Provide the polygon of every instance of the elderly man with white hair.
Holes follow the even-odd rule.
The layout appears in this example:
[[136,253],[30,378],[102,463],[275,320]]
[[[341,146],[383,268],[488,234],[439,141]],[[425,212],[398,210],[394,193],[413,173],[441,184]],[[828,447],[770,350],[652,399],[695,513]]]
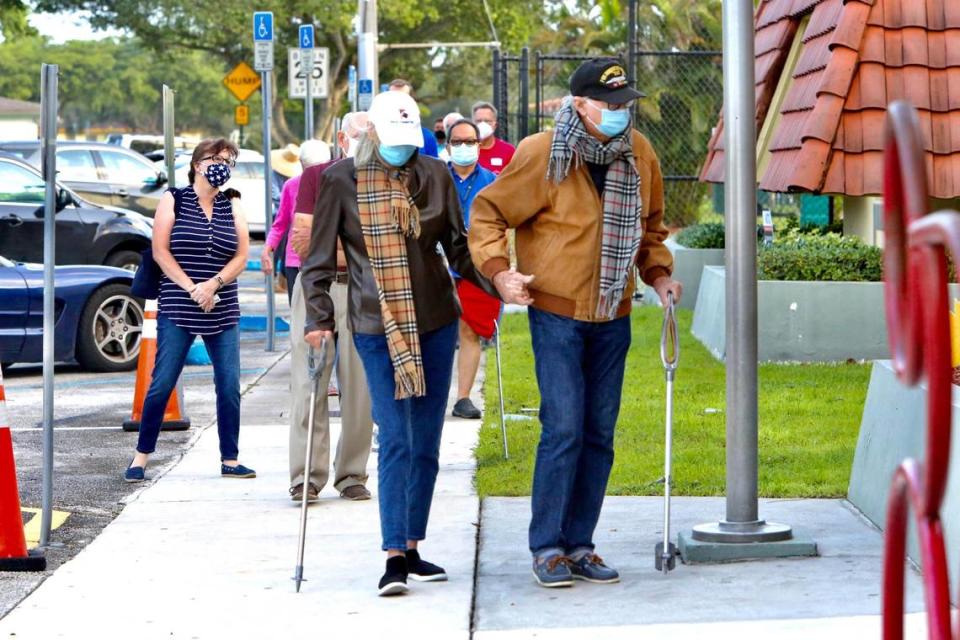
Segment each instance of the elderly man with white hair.
[[[452,125],[464,119],[464,117],[458,112],[450,112],[441,120],[444,133],[448,132]],[[440,147],[438,154],[441,160],[446,163],[449,163],[451,159],[450,154],[447,148],[446,143]]]
[[439,160],[419,154],[423,141],[418,104],[406,93],[391,91],[376,95],[368,112],[372,126],[361,139],[356,157],[333,165],[323,175],[315,209],[326,213],[314,219],[309,253],[301,274],[307,309],[305,339],[316,349],[335,332],[345,330],[330,292],[338,270],[338,240],[345,251],[350,292],[347,319],[365,371],[375,420],[379,428],[378,487],[382,549],[387,553],[386,568],[377,588],[381,596],[407,593],[407,578],[428,582],[447,580],[445,569],[421,559],[419,544],[425,537],[438,469],[440,441],[451,381],[459,311],[456,294],[438,245],[457,273],[495,295],[495,290],[478,272],[470,259],[458,195],[447,167]]
[[[342,428],[334,460],[333,485],[342,498],[350,500],[369,500],[366,467],[370,452],[373,426],[370,399],[362,366],[346,321],[348,291],[345,260],[339,251],[339,256],[330,292],[338,322],[338,332],[335,340],[330,340],[326,369],[322,374],[321,388],[326,388],[335,363],[337,372]],[[290,495],[293,500],[300,501],[306,489],[308,501],[315,502],[329,478],[330,448],[329,416],[326,398],[318,397],[315,409],[315,430],[310,478],[305,480],[304,459],[309,423],[310,382],[307,371],[308,347],[302,339],[306,310],[300,275],[292,285],[291,308],[291,424],[289,442]],[[289,243],[302,260],[308,251],[310,227],[314,220],[331,215],[331,211],[317,204],[317,187],[325,171],[338,162],[326,162],[306,167],[300,179],[294,210],[296,215]],[[346,158],[355,153],[360,135],[367,128],[367,115],[361,112],[344,115],[336,143]]]

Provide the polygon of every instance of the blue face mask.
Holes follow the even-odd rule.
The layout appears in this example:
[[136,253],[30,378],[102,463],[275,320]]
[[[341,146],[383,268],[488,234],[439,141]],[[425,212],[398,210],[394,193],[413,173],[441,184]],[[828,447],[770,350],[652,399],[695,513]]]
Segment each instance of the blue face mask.
[[608,137],[613,137],[622,133],[629,126],[630,120],[630,109],[611,110],[607,109],[601,109],[601,121],[598,123],[591,121],[602,134]]
[[404,165],[412,156],[418,148],[412,145],[403,145],[389,146],[381,143],[378,148],[379,153],[382,159],[389,164],[396,167]]
[[479,153],[479,145],[475,144],[471,146],[463,144],[455,146],[451,146],[450,158],[453,163],[459,166],[469,166],[474,164],[478,161]]

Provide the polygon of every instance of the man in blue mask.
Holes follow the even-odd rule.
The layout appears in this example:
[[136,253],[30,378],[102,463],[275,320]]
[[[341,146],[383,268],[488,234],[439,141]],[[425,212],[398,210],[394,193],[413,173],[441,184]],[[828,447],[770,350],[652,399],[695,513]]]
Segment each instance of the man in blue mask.
[[[456,277],[458,295],[461,301],[462,313],[459,323],[458,378],[458,391],[457,400],[452,410],[452,416],[476,420],[482,417],[482,412],[471,402],[470,395],[477,373],[482,353],[480,338],[492,339],[495,329],[495,321],[500,314],[501,300],[487,294],[473,284]],[[469,228],[469,213],[474,197],[485,187],[494,181],[495,174],[479,165],[480,135],[477,124],[462,117],[447,127],[445,138],[447,142],[448,166],[455,185],[463,214],[465,227]]]
[[[614,439],[631,336],[630,314],[635,269],[666,305],[669,293],[678,302],[683,288],[672,277],[672,258],[665,241],[663,180],[657,156],[647,138],[630,127],[632,104],[643,95],[630,85],[624,65],[613,57],[587,60],[570,77],[570,91],[556,115],[554,131],[533,134],[521,142],[512,161],[491,185],[478,194],[472,205],[469,244],[474,264],[495,284],[504,302],[529,305],[528,316],[541,400],[539,418],[542,426],[532,486],[531,522],[528,537],[536,582],[545,587],[570,587],[576,579],[597,583],[617,583],[620,574],[595,553],[594,536],[614,458]],[[507,229],[516,229],[517,270],[511,269]]]

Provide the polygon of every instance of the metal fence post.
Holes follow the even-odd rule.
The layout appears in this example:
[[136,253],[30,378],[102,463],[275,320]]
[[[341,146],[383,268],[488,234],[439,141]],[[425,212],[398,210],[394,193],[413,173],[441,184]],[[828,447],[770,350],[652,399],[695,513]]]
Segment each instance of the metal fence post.
[[544,119],[543,106],[544,95],[543,90],[543,60],[541,52],[537,50],[534,55],[535,81],[535,133],[540,133],[543,129],[543,123]]
[[52,521],[54,435],[53,428],[54,413],[55,313],[55,221],[57,202],[56,171],[56,142],[58,126],[58,65],[42,64],[41,69],[41,121],[42,171],[45,184],[43,249],[44,253],[43,332],[42,348],[43,362],[43,458],[40,547],[49,546]]
[[499,112],[502,110],[500,84],[500,50],[496,48],[492,50],[492,80],[493,86],[492,101],[498,113],[498,130],[500,129]]
[[519,135],[521,140],[529,135],[529,47],[523,47],[521,53],[519,69],[520,116]]

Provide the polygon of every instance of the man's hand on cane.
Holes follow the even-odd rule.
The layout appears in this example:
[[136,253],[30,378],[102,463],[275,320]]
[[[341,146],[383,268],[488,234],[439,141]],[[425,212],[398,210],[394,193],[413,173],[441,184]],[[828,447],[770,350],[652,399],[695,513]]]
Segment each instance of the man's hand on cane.
[[504,303],[511,304],[517,304],[527,306],[532,304],[533,300],[529,293],[528,286],[534,279],[534,275],[526,275],[518,272],[513,268],[499,272],[493,277],[493,283],[497,289]]
[[668,306],[668,292],[673,292],[674,305],[678,305],[682,294],[683,287],[681,283],[668,276],[662,276],[653,283],[653,287],[660,299],[663,307]]
[[317,350],[321,349],[322,342],[325,338],[329,342],[333,340],[333,332],[329,330],[315,330],[306,333],[304,338],[308,345]]

